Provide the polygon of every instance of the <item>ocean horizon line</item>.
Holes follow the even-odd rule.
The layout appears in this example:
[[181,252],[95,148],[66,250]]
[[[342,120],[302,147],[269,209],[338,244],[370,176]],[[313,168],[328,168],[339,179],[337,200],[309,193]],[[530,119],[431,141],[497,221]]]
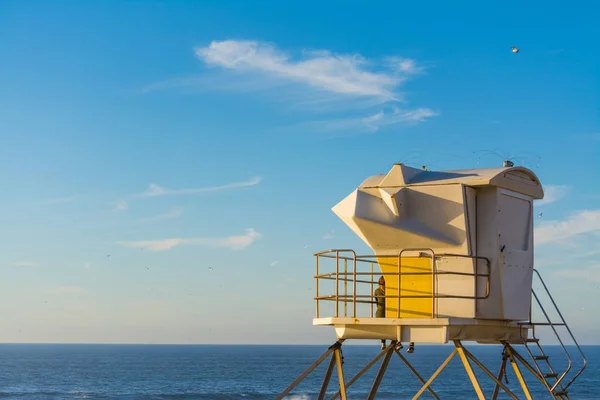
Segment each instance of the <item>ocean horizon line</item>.
[[[66,345],[107,346],[213,346],[262,347],[275,347],[280,346],[291,347],[295,346],[300,347],[304,347],[331,346],[333,343],[238,343],[144,343],[140,342],[136,343],[120,342],[0,342],[0,346],[11,345]],[[379,347],[381,342],[377,340],[372,340],[373,343],[344,343],[344,346],[350,346]],[[417,344],[418,346],[437,347],[454,347],[452,341],[444,344],[430,343],[423,343]],[[503,346],[500,344],[482,344],[471,342],[462,342],[471,346],[485,346],[489,347],[494,346]],[[580,344],[581,347],[598,347],[600,344]],[[552,343],[548,343],[543,346],[551,346],[560,347],[560,344]],[[576,347],[572,343],[564,347]]]

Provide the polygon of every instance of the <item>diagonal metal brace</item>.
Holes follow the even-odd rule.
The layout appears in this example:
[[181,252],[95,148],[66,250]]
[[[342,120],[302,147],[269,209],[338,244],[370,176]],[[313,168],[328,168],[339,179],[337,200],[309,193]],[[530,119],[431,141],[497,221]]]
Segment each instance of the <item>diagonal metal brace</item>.
[[431,384],[437,377],[446,367],[450,362],[458,353],[457,348],[454,348],[450,355],[446,359],[438,368],[432,375],[429,379],[415,395],[412,400],[417,400],[429,387]]
[[[502,356],[502,360],[499,372],[498,371],[497,380],[501,381],[504,376],[506,380],[506,384],[508,384],[508,379],[506,373],[506,366],[508,358],[506,347],[503,349]],[[491,398],[493,400],[497,400],[498,395],[499,395],[500,386],[497,382],[496,384]]]
[[[385,355],[397,345],[395,344],[391,344],[383,350],[375,357],[362,369],[351,379],[346,383],[346,389],[350,387],[354,383],[372,367],[379,359]],[[334,400],[340,397],[340,391],[338,391],[328,400]]]
[[379,370],[373,383],[370,391],[368,395],[367,400],[374,400],[378,389],[389,364],[389,362],[393,354],[393,349],[397,346],[397,341],[392,341],[390,345],[391,349],[387,349],[385,357],[380,366]]
[[[396,353],[406,365],[409,369],[417,378],[421,383],[422,385],[426,385],[426,381],[422,377],[407,359],[402,355],[398,349],[394,349]],[[429,384],[426,388],[436,400],[440,400],[439,396],[436,393],[430,385]]]
[[343,339],[337,341],[324,353],[309,367],[280,394],[274,400],[281,400],[288,394],[301,382],[330,355],[335,351],[340,349],[343,341]]
[[336,364],[336,358],[332,356],[330,360],[326,374],[324,378],[318,398],[318,400],[323,400],[325,397],[327,389],[328,388],[331,377]]
[[462,350],[468,359],[472,361],[496,383],[496,385],[503,389],[513,400],[518,400],[518,398],[502,381],[498,378],[483,364],[469,351],[465,348],[461,344]]

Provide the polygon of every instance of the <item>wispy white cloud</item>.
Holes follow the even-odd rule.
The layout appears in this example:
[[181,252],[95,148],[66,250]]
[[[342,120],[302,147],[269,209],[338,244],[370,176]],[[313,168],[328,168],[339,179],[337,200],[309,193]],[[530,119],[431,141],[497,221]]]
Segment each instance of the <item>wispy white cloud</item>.
[[557,240],[553,241],[546,245],[537,243],[537,236],[536,239],[536,266],[543,269],[549,269],[554,270],[575,265],[580,268],[597,260],[600,253],[600,249],[597,248],[600,241],[600,231],[591,231],[591,232],[579,234],[565,239]]
[[334,232],[332,229],[331,231],[326,233],[323,237],[323,239],[328,240],[328,239],[332,239],[336,236],[334,236]]
[[[185,77],[157,83],[144,88],[145,92],[163,89],[199,87],[204,89],[259,91],[270,96],[277,95],[278,103],[293,107],[304,107],[321,114],[325,112],[336,113],[337,116],[309,123],[307,128],[329,131],[338,130],[357,130],[361,132],[375,132],[384,127],[401,123],[419,123],[439,113],[424,107],[405,107],[401,110],[395,107],[391,113],[379,108],[386,103],[404,102],[404,96],[400,89],[407,80],[425,71],[424,66],[409,58],[390,56],[375,60],[369,60],[359,54],[337,54],[328,50],[304,50],[295,57],[271,44],[246,40],[211,41],[207,46],[201,46],[194,49],[197,57],[207,65],[215,76]],[[353,115],[340,117],[340,112],[353,113]],[[305,127],[298,123],[292,124],[294,128]],[[218,79],[226,76],[227,82]],[[211,85],[210,80],[219,82]],[[280,101],[283,94],[286,101]],[[358,117],[354,113],[363,114]]]
[[395,107],[390,111],[386,111],[382,110],[364,117],[355,117],[328,119],[312,121],[300,125],[311,130],[322,132],[328,132],[343,131],[349,133],[355,132],[357,130],[372,132],[376,132],[384,127],[397,124],[413,124],[422,122],[439,114],[429,109],[423,108],[411,110],[401,110]]
[[84,265],[83,265],[85,269],[91,269],[91,263],[89,262],[84,262]]
[[83,288],[82,288],[78,286],[58,286],[60,287],[55,287],[47,290],[46,289],[45,294],[53,295],[62,294],[76,294],[84,292]]
[[124,200],[120,199],[122,200],[118,200],[115,205],[115,210],[118,211],[124,211],[128,209],[129,207],[128,203]]
[[153,183],[142,193],[135,195],[135,197],[145,198],[149,197],[170,196],[192,195],[211,192],[215,192],[233,189],[258,185],[263,179],[259,176],[255,176],[245,181],[235,182],[218,186],[198,188],[176,189],[168,189]]
[[249,246],[263,236],[260,233],[249,227],[243,235],[234,235],[226,237],[217,237],[213,238],[209,237],[181,238],[170,238],[158,240],[138,241],[126,241],[118,242],[118,244],[127,247],[142,248],[151,251],[166,251],[181,245],[200,246],[219,248],[228,248],[232,250],[241,250]]
[[567,195],[569,191],[569,187],[565,185],[546,185],[544,188],[544,198],[540,200],[536,200],[535,203],[536,206],[540,206],[552,203],[562,199]]
[[47,205],[48,204],[55,204],[68,203],[81,199],[86,196],[83,194],[74,194],[74,195],[59,197],[51,198],[46,200]]
[[596,246],[591,246],[587,247],[588,249],[591,247],[595,248],[593,250],[581,251],[574,255],[575,257],[580,258],[594,257],[598,258],[599,255],[600,257],[600,248],[598,248],[596,243]]
[[19,267],[39,267],[40,265],[39,263],[31,261],[21,260],[23,261],[19,261],[13,262],[13,265]]
[[600,282],[600,264],[596,264],[592,265],[589,265],[582,268],[578,268],[560,269],[553,272],[553,274],[563,279],[582,280],[589,282]]
[[190,239],[178,238],[169,238],[167,239],[154,240],[144,241],[124,241],[118,242],[118,244],[126,247],[130,247],[146,249],[150,251],[164,251],[169,250],[177,246],[184,244],[190,244]]
[[177,207],[169,210],[161,214],[155,216],[144,218],[143,218],[137,221],[140,223],[149,223],[154,222],[171,219],[175,219],[181,217],[183,214],[183,209],[179,207]]
[[279,261],[276,260],[272,262],[271,261],[270,266],[275,266],[279,264]]
[[[439,114],[425,107],[403,110],[393,107],[391,112],[371,109],[375,106],[386,103],[403,101],[403,95],[399,90],[402,84],[415,75],[423,72],[425,68],[411,59],[399,57],[385,57],[379,62],[366,59],[358,54],[339,55],[327,50],[304,51],[302,58],[297,59],[269,44],[252,41],[212,41],[208,46],[196,48],[196,55],[209,66],[218,67],[240,74],[252,74],[251,80],[256,81],[257,75],[267,80],[285,81],[302,85],[312,89],[317,93],[328,93],[330,101],[338,103],[342,109],[348,106],[348,100],[370,99],[369,103],[362,101],[364,116],[337,117],[308,123],[309,127],[327,131],[342,130],[355,130],[375,132],[385,126],[408,122],[417,123]],[[323,97],[317,101],[318,109],[322,109]]]
[[600,210],[583,210],[571,215],[564,220],[554,220],[541,222],[535,229],[535,244],[546,244],[558,242],[564,242],[577,236],[584,234],[600,233]]
[[383,72],[368,71],[368,61],[358,55],[336,55],[327,50],[304,51],[305,58],[301,60],[293,60],[290,56],[271,45],[254,41],[244,41],[227,40],[211,42],[207,47],[199,47],[195,49],[196,55],[209,65],[245,72],[256,72],[303,83],[318,89],[340,94],[358,96],[371,96],[389,100],[397,99],[394,90],[403,80],[401,76]]
[[425,71],[425,66],[421,65],[417,65],[416,61],[412,59],[399,57],[386,57],[385,61],[392,67],[392,70],[396,69],[398,71],[402,73],[411,75],[421,73]]

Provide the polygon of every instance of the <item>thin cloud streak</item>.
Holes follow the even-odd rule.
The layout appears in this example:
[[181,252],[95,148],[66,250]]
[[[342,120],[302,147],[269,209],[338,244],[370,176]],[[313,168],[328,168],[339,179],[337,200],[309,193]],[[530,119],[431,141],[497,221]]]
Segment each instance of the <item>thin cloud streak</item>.
[[163,220],[174,219],[181,217],[183,214],[183,209],[178,207],[177,208],[173,208],[161,214],[151,217],[139,219],[137,222],[140,223],[149,223],[161,221]]
[[393,70],[395,69],[400,72],[408,75],[419,74],[425,71],[425,66],[419,65],[416,64],[415,60],[406,58],[398,57],[386,57],[385,60],[390,66]]
[[60,204],[69,203],[83,198],[87,195],[81,194],[77,194],[73,195],[67,196],[47,199],[45,203],[48,204]]
[[567,241],[579,235],[595,233],[600,232],[600,210],[583,210],[571,215],[564,220],[543,221],[535,229],[534,236],[536,245],[547,244]]
[[118,211],[126,211],[129,207],[128,203],[124,200],[118,200],[115,205],[115,210]]
[[84,292],[83,288],[82,288],[78,286],[60,286],[58,287],[52,288],[45,291],[45,294],[51,295],[66,294],[76,294]]
[[17,261],[12,263],[13,266],[22,267],[39,267],[40,265],[39,263],[31,261]]
[[541,200],[536,200],[535,203],[536,206],[541,206],[553,203],[563,198],[567,195],[569,191],[569,187],[565,185],[546,185],[544,188],[544,198]]
[[573,268],[554,271],[553,274],[563,279],[581,280],[583,281],[596,283],[600,282],[600,263],[595,265],[591,265],[581,268],[573,269]]
[[141,198],[168,196],[172,196],[193,195],[212,192],[216,192],[233,189],[253,186],[257,185],[262,181],[262,177],[256,176],[248,180],[239,182],[235,182],[219,186],[199,188],[175,189],[168,189],[153,183],[143,192],[134,196],[134,197]]
[[245,234],[241,235],[234,235],[226,237],[213,237],[177,238],[170,238],[157,240],[139,241],[125,241],[117,242],[119,245],[127,247],[140,248],[151,251],[157,252],[170,250],[176,247],[184,245],[209,247],[216,248],[228,248],[232,250],[241,250],[249,246],[257,240],[262,238],[262,234],[256,231],[252,228],[247,228]]
[[331,231],[326,233],[323,237],[324,241],[325,240],[333,239],[335,236],[334,237],[334,232],[332,229]]
[[336,119],[312,121],[299,125],[315,131],[324,132],[344,131],[350,133],[360,130],[374,133],[387,126],[404,123],[409,124],[414,124],[422,122],[429,118],[440,115],[430,109],[402,110],[395,108],[390,112],[381,111],[365,117],[353,117]]

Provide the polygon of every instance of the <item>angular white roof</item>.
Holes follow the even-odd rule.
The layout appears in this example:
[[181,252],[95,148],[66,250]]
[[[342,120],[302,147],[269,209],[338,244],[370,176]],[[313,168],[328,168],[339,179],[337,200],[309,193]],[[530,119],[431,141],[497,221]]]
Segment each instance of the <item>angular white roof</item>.
[[396,163],[386,175],[376,175],[366,179],[359,188],[363,189],[370,188],[396,188],[413,186],[432,185],[463,184],[467,186],[494,186],[511,190],[531,197],[535,199],[542,199],[544,195],[543,188],[538,178],[533,171],[523,167],[490,168],[480,169],[437,171],[429,171],[415,168]]

